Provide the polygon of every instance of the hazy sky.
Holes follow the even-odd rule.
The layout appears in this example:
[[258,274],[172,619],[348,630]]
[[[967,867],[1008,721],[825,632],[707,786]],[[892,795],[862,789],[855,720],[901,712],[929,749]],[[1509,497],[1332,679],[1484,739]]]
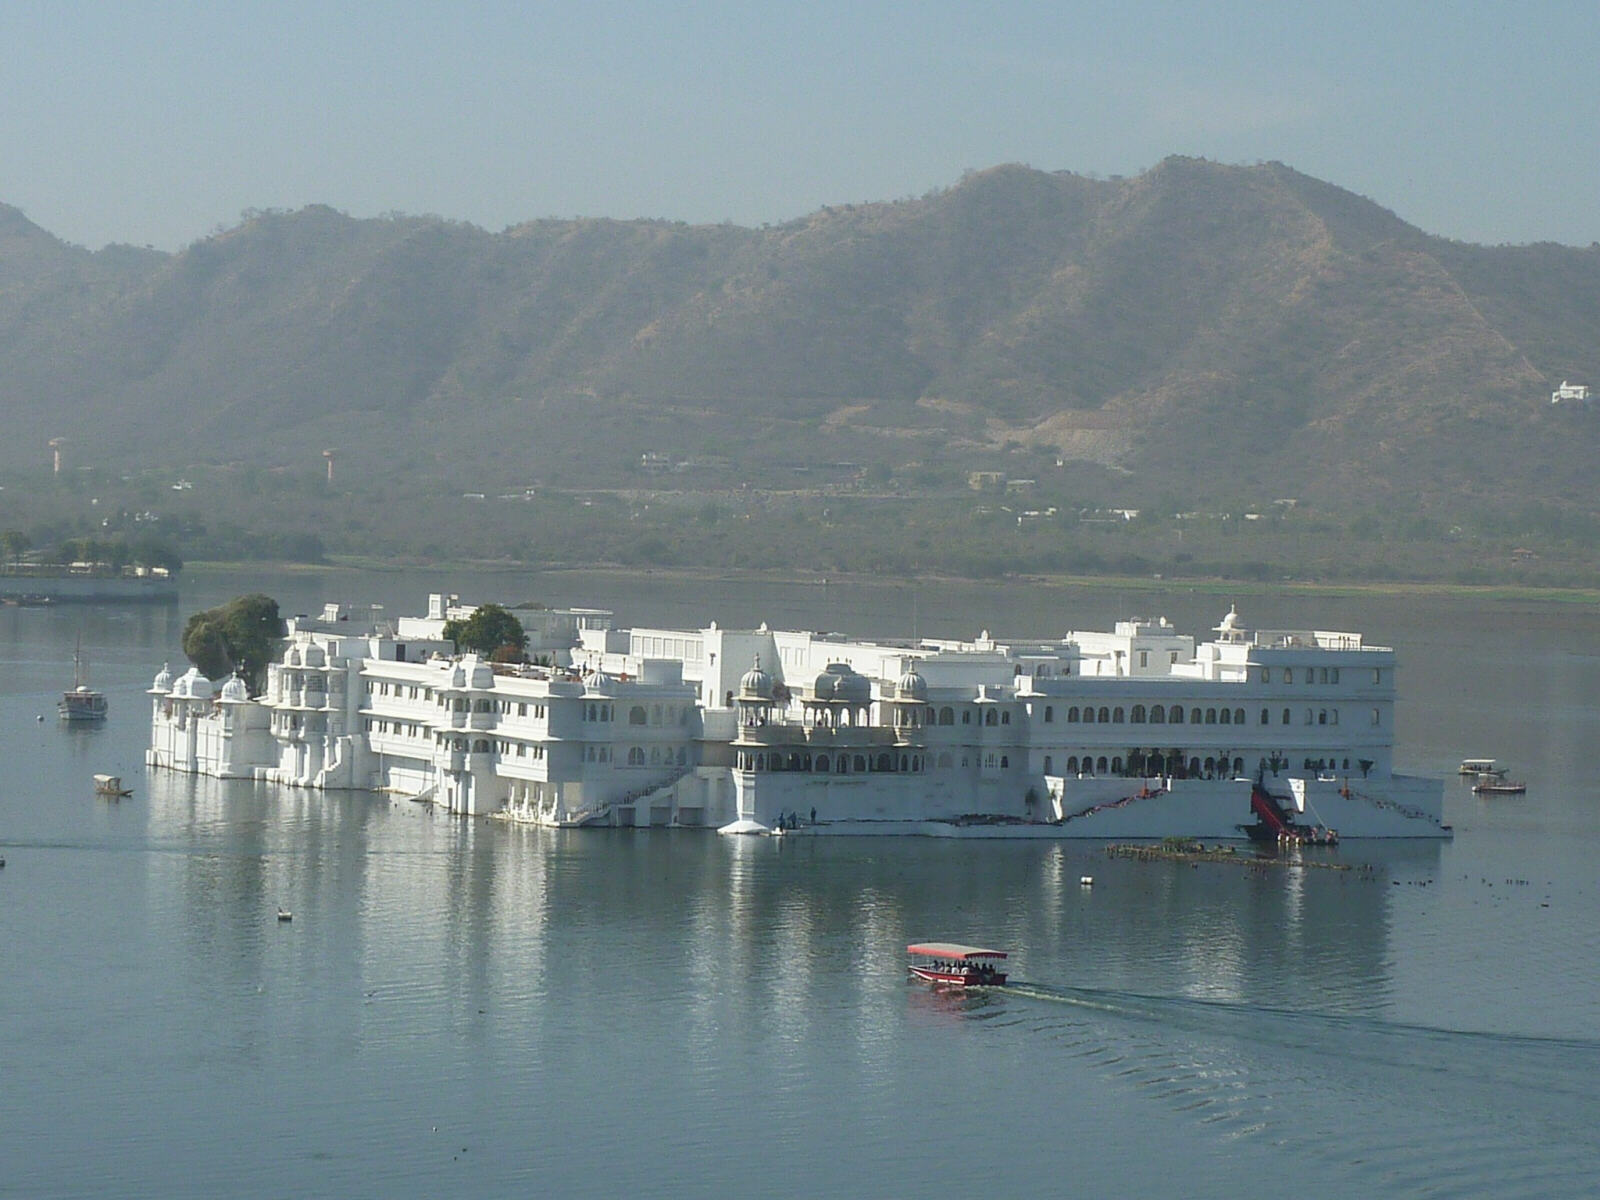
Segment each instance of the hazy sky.
[[1272,158],[1372,198],[1427,231],[1479,242],[1600,241],[1600,0],[1569,3],[1259,3],[942,3],[400,3],[101,3],[0,0],[0,197],[61,238],[96,248],[112,240],[172,249],[239,221],[242,210],[325,203],[355,215],[432,212],[495,229],[540,216],[645,216],[752,224],[789,219],[825,204],[893,199],[956,183],[963,170],[1013,161],[1083,173],[1133,174],[1176,152],[1240,164]]

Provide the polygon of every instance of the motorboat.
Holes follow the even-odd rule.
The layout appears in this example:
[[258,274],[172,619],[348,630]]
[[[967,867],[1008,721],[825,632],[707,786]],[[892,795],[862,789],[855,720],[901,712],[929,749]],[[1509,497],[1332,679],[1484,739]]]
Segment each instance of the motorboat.
[[80,641],[74,652],[74,683],[72,689],[64,692],[58,704],[58,712],[61,719],[72,721],[98,721],[106,719],[108,708],[105,694],[88,687],[87,674],[82,655]]
[[1472,790],[1477,795],[1506,795],[1523,794],[1527,791],[1525,782],[1508,780],[1502,774],[1480,776],[1478,782],[1473,785]]
[[1006,952],[972,945],[943,942],[924,942],[908,945],[907,954],[913,957],[907,968],[914,977],[936,985],[959,987],[988,986],[1005,986],[1008,974],[994,966],[996,962],[1007,958]]

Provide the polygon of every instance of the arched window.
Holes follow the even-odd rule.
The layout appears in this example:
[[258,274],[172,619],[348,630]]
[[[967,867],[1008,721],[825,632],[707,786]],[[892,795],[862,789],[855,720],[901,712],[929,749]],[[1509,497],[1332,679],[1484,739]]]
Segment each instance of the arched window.
[[1284,708],[1282,716],[1282,724],[1287,725],[1291,724],[1291,713],[1289,708]]
[[1010,725],[1010,711],[1005,711],[1001,713],[1001,725]]
[[1069,723],[1077,723],[1080,719],[1080,713],[1078,707],[1074,706],[1069,708],[1066,718]]
[[639,747],[631,747],[628,752],[627,763],[631,766],[642,766],[645,762],[645,757],[643,749]]
[[1043,762],[1043,773],[1048,775],[1053,773],[1053,760],[1051,755],[1045,755]]
[[1191,757],[1189,761],[1188,770],[1188,774],[1192,777],[1198,777],[1201,773],[1201,763],[1199,757]]
[[1070,756],[1067,762],[1066,773],[1069,775],[1076,775],[1078,772],[1078,760],[1076,756]]
[[997,712],[992,708],[987,710],[984,720],[985,726],[993,726],[997,724]]
[[641,705],[635,705],[630,708],[629,715],[629,725],[645,725],[647,722],[646,709]]
[[1112,723],[1124,723],[1124,710],[1119,706],[1113,710],[1112,717]]
[[1153,705],[1150,710],[1150,723],[1157,724],[1165,724],[1165,711],[1162,705]]
[[1131,723],[1145,723],[1146,719],[1146,711],[1143,705],[1134,705],[1131,710],[1129,718]]
[[1123,767],[1122,760],[1120,756],[1111,758],[1110,769],[1113,774],[1121,774]]
[[1198,707],[1191,709],[1189,720],[1191,724],[1201,724],[1203,720],[1202,710]]
[[829,756],[825,754],[819,754],[816,759],[816,763],[815,768],[818,773],[828,773],[830,768]]
[[1097,772],[1104,774],[1108,769],[1108,765],[1106,757],[1100,756],[1097,761]]
[[1226,708],[1222,708],[1219,713],[1219,722],[1222,724],[1231,724],[1231,711]]
[[1234,723],[1238,725],[1245,725],[1245,713],[1242,708],[1234,709]]
[[1244,762],[1242,757],[1235,757],[1233,761],[1233,772],[1235,776],[1242,776],[1244,772]]
[[1109,723],[1110,718],[1109,709],[1103,706],[1098,709],[1097,717],[1098,723]]
[[858,754],[854,756],[852,767],[856,773],[861,773],[867,770],[866,758],[862,755]]
[[1261,711],[1260,720],[1260,724],[1265,725],[1270,724],[1270,711],[1264,707]]
[[953,709],[947,706],[941,709],[939,713],[938,724],[942,726],[951,726],[954,722]]
[[1293,672],[1292,668],[1285,668],[1283,674],[1283,681],[1285,684],[1289,684],[1293,682]]
[[1044,711],[1044,719],[1045,723],[1053,723],[1053,706],[1047,705]]

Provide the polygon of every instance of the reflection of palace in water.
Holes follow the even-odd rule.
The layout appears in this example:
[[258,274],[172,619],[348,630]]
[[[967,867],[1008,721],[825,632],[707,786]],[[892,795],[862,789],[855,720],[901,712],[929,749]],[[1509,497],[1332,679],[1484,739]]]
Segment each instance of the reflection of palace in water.
[[1266,778],[1295,817],[1357,837],[1441,837],[1442,784],[1392,772],[1395,653],[1347,632],[1245,629],[1231,611],[1203,643],[1162,621],[1120,621],[1112,632],[1075,632],[1055,641],[944,640],[866,641],[807,631],[613,628],[609,612],[584,609],[518,609],[539,666],[454,655],[443,628],[474,610],[435,594],[426,616],[363,628],[333,604],[317,619],[297,618],[258,698],[236,676],[216,687],[194,669],[175,679],[166,669],[153,681],[150,764],[189,772],[323,789],[376,789],[439,802],[446,810],[551,825],[712,827],[734,832],[917,832],[981,836],[1237,838],[1251,817],[1251,779]]

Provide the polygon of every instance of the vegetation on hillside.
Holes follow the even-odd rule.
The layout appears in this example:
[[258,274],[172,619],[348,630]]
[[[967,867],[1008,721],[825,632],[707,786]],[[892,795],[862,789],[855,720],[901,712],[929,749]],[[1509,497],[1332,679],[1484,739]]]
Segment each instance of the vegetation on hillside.
[[[496,234],[431,218],[350,219],[325,208],[260,213],[177,254],[71,248],[0,208],[0,370],[7,378],[8,438],[0,447],[0,522],[39,546],[156,533],[187,559],[320,559],[325,555],[993,572],[1088,569],[1357,575],[1592,572],[1600,411],[1548,403],[1562,378],[1600,384],[1600,247],[1474,247],[1427,236],[1371,202],[1273,163],[1244,167],[1173,158],[1134,178],[1105,180],[1001,166],[916,200],[834,207],[762,230],[653,221],[538,221]],[[1111,509],[1140,510],[1142,526],[1106,527]],[[1003,478],[997,496],[971,489],[977,472]]]

